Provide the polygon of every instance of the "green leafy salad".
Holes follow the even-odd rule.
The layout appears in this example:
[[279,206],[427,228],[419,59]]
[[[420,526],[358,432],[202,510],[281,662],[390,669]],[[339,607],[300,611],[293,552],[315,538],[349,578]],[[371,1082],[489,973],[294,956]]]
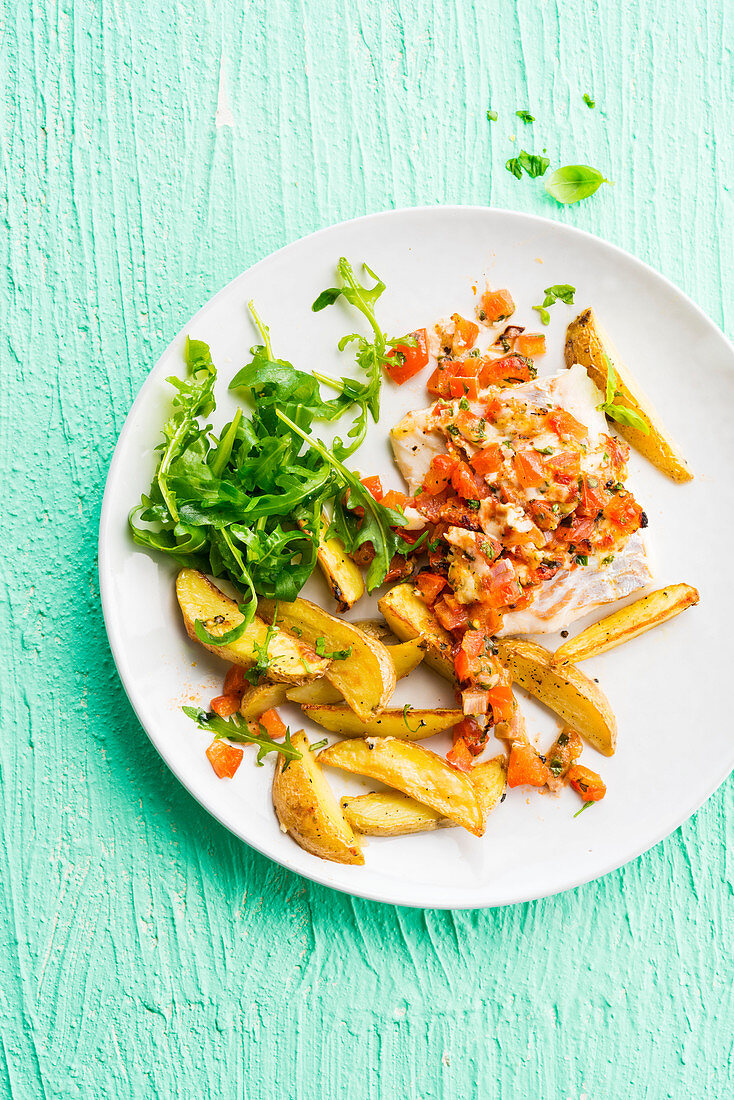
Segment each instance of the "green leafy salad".
[[[274,356],[268,329],[249,304],[262,341],[251,349],[251,361],[234,376],[228,387],[247,402],[249,412],[240,408],[218,434],[207,421],[215,409],[216,370],[207,344],[187,338],[185,350],[186,378],[168,378],[174,389],[172,414],[164,426],[158,465],[150,489],[129,517],[133,539],[146,549],[167,554],[181,565],[231,580],[246,594],[240,609],[245,619],[226,635],[212,636],[197,622],[197,634],[210,645],[229,644],[244,632],[254,617],[258,596],[293,602],[315,568],[324,508],[331,515],[328,536],[338,535],[350,555],[367,542],[375,549],[365,580],[370,591],[382,584],[393,557],[416,549],[399,535],[407,520],[402,512],[379,504],[345,462],[363,442],[370,418],[377,423],[383,367],[390,364],[389,352],[399,341],[389,341],[377,322],[375,305],[386,287],[365,264],[372,286],[361,285],[344,257],[336,267],[342,286],[325,289],[312,306],[317,312],[342,298],[368,321],[369,336],[350,332],[339,343],[340,351],[353,346],[361,377],[333,379],[315,372],[305,372]],[[314,421],[333,422],[350,413],[353,418],[345,438],[335,437],[330,447],[311,435]],[[336,395],[324,400],[319,384],[329,386]]]

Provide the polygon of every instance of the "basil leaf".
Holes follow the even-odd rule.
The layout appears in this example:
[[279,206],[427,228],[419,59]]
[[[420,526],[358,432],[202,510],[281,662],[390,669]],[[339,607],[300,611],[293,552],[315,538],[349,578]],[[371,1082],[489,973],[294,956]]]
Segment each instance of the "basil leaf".
[[488,121],[497,121],[498,117],[497,112],[490,109],[488,109],[486,115]]
[[560,300],[566,304],[574,304],[574,296],[576,288],[568,284],[556,284],[545,289],[545,298],[542,306],[547,307]]
[[518,179],[522,179],[522,170],[517,157],[511,158],[506,162],[505,168],[510,172]]
[[527,124],[535,122],[535,117],[531,115],[528,111],[524,110],[516,110],[516,116],[520,118],[523,122]]
[[522,150],[517,157],[509,159],[506,163],[506,169],[512,173],[517,179],[521,179],[523,169],[532,178],[536,178],[543,175],[547,170],[550,163],[549,159],[540,155],[531,154],[524,150]]
[[545,187],[547,192],[560,203],[565,204],[575,203],[593,195],[603,183],[614,184],[608,180],[595,168],[585,165],[567,165],[559,168],[553,173],[546,183]]
[[541,321],[544,325],[548,325],[550,321],[550,315],[547,309],[539,305],[531,308],[539,312],[540,317]]
[[590,97],[588,93],[584,93],[583,98],[585,103],[589,109],[595,109],[595,101]]
[[609,404],[605,403],[603,407],[607,416],[616,421],[622,424],[636,429],[647,435],[650,431],[648,423],[637,413],[628,407],[611,403]]

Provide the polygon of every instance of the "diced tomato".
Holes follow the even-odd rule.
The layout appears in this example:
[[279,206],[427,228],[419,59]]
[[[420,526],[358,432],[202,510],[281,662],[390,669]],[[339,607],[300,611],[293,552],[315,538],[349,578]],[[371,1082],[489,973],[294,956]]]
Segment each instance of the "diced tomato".
[[613,496],[604,509],[604,516],[625,531],[633,531],[639,529],[642,512],[642,508],[635,500],[631,493],[623,491]]
[[535,749],[527,742],[514,742],[511,747],[507,771],[507,783],[509,787],[528,785],[536,787],[542,787],[547,783],[550,773]]
[[454,666],[456,677],[460,682],[468,680],[472,673],[472,664],[467,654],[460,648],[454,659]]
[[489,692],[485,690],[470,688],[462,691],[462,707],[464,715],[484,715],[487,713],[489,701]]
[[630,450],[628,445],[624,442],[616,437],[607,435],[602,437],[605,451],[609,454],[611,466],[620,473],[628,461]]
[[259,717],[258,722],[263,725],[272,738],[277,739],[285,737],[288,729],[275,708],[270,708]]
[[526,358],[516,354],[512,354],[495,360],[487,358],[482,359],[479,377],[480,384],[482,388],[500,384],[504,382],[509,383],[530,381],[536,377],[536,371],[532,363]]
[[463,772],[470,772],[473,765],[473,756],[466,742],[463,738],[457,737],[448,753],[446,758],[449,763]]
[[529,502],[528,506],[534,520],[537,525],[541,530],[546,531],[554,530],[558,525],[560,519],[560,515],[553,511],[552,504],[547,501],[541,499],[537,499]]
[[590,518],[574,517],[570,525],[563,524],[557,528],[557,536],[561,541],[565,541],[569,544],[578,546],[580,543],[590,541],[594,534],[595,530],[594,520]]
[[398,344],[387,353],[387,357],[395,361],[386,369],[392,380],[398,384],[402,384],[421,370],[427,365],[429,357],[428,352],[426,329],[420,329],[410,334],[415,341],[415,345]]
[[521,355],[527,357],[539,356],[545,354],[546,348],[546,339],[544,334],[537,334],[523,333],[516,338],[515,349]]
[[444,595],[436,602],[433,609],[436,617],[444,628],[448,630],[457,630],[466,627],[468,623],[468,615],[465,607],[458,602],[453,595]]
[[476,400],[478,396],[478,381],[476,377],[470,377],[463,376],[449,378],[449,392],[451,397],[457,399],[465,397],[470,400]]
[[236,713],[239,709],[241,701],[241,695],[237,694],[224,694],[211,700],[211,708],[220,718],[227,718]]
[[404,493],[394,490],[390,490],[384,494],[381,503],[388,508],[401,511],[404,510],[408,503],[408,498]]
[[446,585],[447,581],[446,577],[436,574],[428,572],[421,572],[416,576],[415,581],[420,593],[421,599],[430,606],[434,603],[438,595]]
[[450,379],[457,374],[458,364],[454,361],[448,358],[440,359],[437,366],[426,383],[428,392],[443,398],[450,398]]
[[222,740],[214,740],[206,750],[206,754],[217,776],[221,778],[231,778],[235,774],[241,763],[243,756],[243,749],[237,746],[233,746]]
[[435,455],[423,482],[423,490],[430,495],[435,495],[446,489],[450,481],[452,471],[459,461],[457,457],[452,455]]
[[491,607],[498,608],[511,605],[522,596],[522,588],[516,578],[514,568],[507,559],[501,559],[494,564],[482,581],[482,586],[486,595],[485,600]]
[[580,490],[580,501],[577,511],[577,515],[582,516],[596,517],[609,500],[609,494],[597,477],[590,477],[582,474]]
[[480,603],[476,603],[469,606],[469,610],[468,614],[470,625],[475,628],[481,633],[483,637],[491,637],[497,634],[501,628],[502,624],[502,617],[497,610]]
[[495,397],[490,397],[485,400],[483,404],[484,417],[493,424],[503,407],[499,398]]
[[472,716],[467,715],[454,727],[452,732],[454,744],[460,739],[464,742],[472,756],[477,755],[481,752],[488,739],[484,721]]
[[476,473],[483,477],[496,472],[500,470],[502,459],[502,453],[499,444],[493,443],[476,452],[470,459],[471,464]]
[[240,666],[232,665],[228,671],[225,677],[223,688],[223,695],[237,695],[241,697],[249,685],[244,673],[244,669]]
[[548,477],[544,456],[532,449],[528,449],[518,452],[514,457],[514,465],[516,473],[521,485],[525,488],[536,487],[542,485],[547,481]]
[[452,343],[452,350],[454,355],[458,355],[465,351],[467,351],[473,347],[479,332],[479,326],[475,323],[461,317],[458,313],[454,313],[451,318],[454,323],[454,333]]
[[570,451],[562,451],[555,455],[548,456],[546,460],[546,467],[550,469],[555,480],[567,483],[566,478],[577,479],[580,471],[580,456],[578,452]]
[[511,721],[516,709],[516,703],[511,686],[500,684],[490,689],[487,693],[487,702],[491,706],[493,722]]
[[583,798],[585,802],[595,802],[600,800],[606,795],[606,786],[598,774],[583,765],[575,764],[569,770],[566,777],[571,785]]
[[479,320],[485,320],[490,323],[496,323],[511,316],[515,309],[515,303],[508,289],[488,290],[482,295],[479,314]]
[[[392,557],[389,568],[385,575],[384,582],[387,582],[404,579],[412,576],[416,566],[415,559],[396,554]],[[410,535],[410,532],[405,533]]]
[[[456,414],[453,421],[463,437],[473,443],[481,442],[484,437],[484,429],[485,425],[482,418],[478,416],[470,410],[466,410],[460,409]],[[472,381],[468,379],[463,381]]]
[[485,649],[485,634],[479,629],[470,628],[466,631],[462,639],[461,646],[461,650],[471,659],[477,658],[483,654]]
[[373,475],[369,477],[361,479],[362,484],[378,502],[382,500],[384,495],[380,477],[377,475]]
[[564,409],[560,408],[555,408],[549,413],[547,422],[550,429],[554,431],[560,438],[571,438],[580,442],[587,438],[588,432],[585,426]]
[[482,492],[487,493],[485,488],[480,489],[471,470],[465,462],[459,460],[453,470],[450,478],[451,484],[459,496],[465,500],[469,500],[481,498]]

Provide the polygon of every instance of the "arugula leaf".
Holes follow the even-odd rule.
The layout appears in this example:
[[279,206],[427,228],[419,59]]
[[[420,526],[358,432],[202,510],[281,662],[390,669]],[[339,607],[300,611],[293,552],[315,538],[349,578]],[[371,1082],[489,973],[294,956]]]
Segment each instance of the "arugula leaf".
[[535,122],[535,117],[531,115],[528,111],[524,110],[516,110],[516,116],[520,118],[523,122],[527,124]]
[[289,728],[283,741],[279,743],[273,739],[261,723],[258,734],[254,734],[248,724],[236,716],[224,720],[212,712],[207,714],[203,709],[185,706],[181,709],[200,729],[213,734],[216,739],[226,739],[234,742],[255,744],[259,746],[256,763],[262,767],[264,757],[271,752],[280,753],[287,761],[302,759],[302,754],[293,746]]
[[497,112],[490,109],[487,109],[486,116],[488,121],[497,121],[498,117]]
[[608,355],[603,355],[606,371],[605,400],[597,407],[611,419],[640,431],[644,434],[649,434],[650,429],[647,421],[631,408],[615,403],[615,397],[621,396],[617,389],[617,377]]
[[585,801],[582,806],[573,816],[575,818],[577,817],[587,809],[592,806],[595,805],[595,801]]
[[560,203],[565,204],[575,203],[593,195],[604,182],[613,186],[613,182],[607,179],[596,169],[587,165],[566,165],[557,169],[547,181],[545,185],[546,191]]
[[588,93],[583,93],[583,100],[589,109],[595,109],[595,101],[590,97]]

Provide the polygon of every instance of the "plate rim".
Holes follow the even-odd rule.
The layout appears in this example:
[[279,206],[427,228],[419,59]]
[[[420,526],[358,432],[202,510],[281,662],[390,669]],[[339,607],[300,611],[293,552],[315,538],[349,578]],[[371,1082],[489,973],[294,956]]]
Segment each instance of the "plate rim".
[[[111,487],[126,436],[131,431],[135,413],[144,400],[158,368],[171,349],[206,310],[210,309],[244,275],[250,275],[282,253],[335,230],[360,223],[389,219],[413,213],[473,213],[485,217],[489,215],[554,228],[594,243],[631,262],[685,302],[703,323],[715,331],[731,356],[730,368],[734,370],[734,343],[711,317],[684,291],[665,275],[630,252],[588,231],[542,215],[476,204],[437,204],[390,208],[329,224],[295,239],[270,252],[237,274],[206,300],[165,346],[145,377],[128,411],[114,446],[105,481],[98,530],[98,576],[103,619],[115,667],[128,700],[144,732],[167,768],[191,797],[222,826],[258,853],[300,877],[346,894],[379,903],[414,908],[458,911],[495,908],[531,902],[554,896],[603,878],[639,858],[675,832],[699,810],[726,781],[734,767],[734,741],[730,760],[708,791],[685,808],[672,827],[664,826],[654,837],[621,859],[612,859],[604,868],[589,875],[570,875],[560,884],[528,896],[509,896],[505,899],[473,901],[467,896],[457,903],[440,898],[426,901],[423,896],[407,896],[398,880],[390,896],[381,896],[375,890],[332,880],[328,874],[333,864],[319,860],[309,873],[292,865],[287,856],[274,853],[263,844],[243,835],[243,830],[220,809],[215,809],[205,795],[194,792],[183,779],[175,762],[168,759],[158,738],[143,721],[134,682],[126,669],[121,634],[114,615],[110,565],[108,561],[108,534],[111,530],[111,515],[114,509]],[[436,882],[431,889],[468,895],[472,888],[446,886]],[[426,887],[411,887],[412,895]]]

